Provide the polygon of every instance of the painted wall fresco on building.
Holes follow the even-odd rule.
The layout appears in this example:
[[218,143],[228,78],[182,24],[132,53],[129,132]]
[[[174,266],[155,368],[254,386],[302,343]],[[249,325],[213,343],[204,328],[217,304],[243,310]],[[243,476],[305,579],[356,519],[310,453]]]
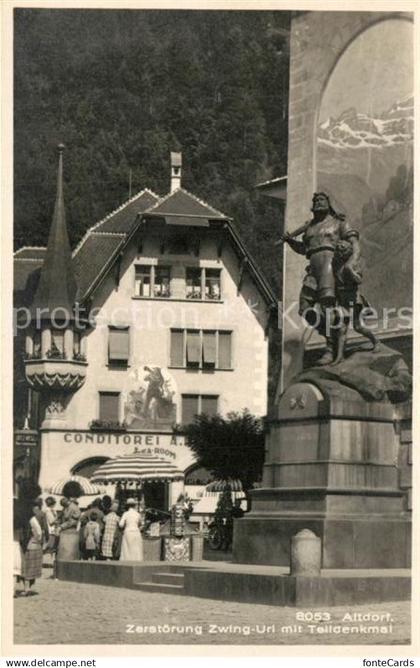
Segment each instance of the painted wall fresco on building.
[[170,428],[176,423],[176,405],[174,401],[176,390],[174,380],[167,370],[156,366],[142,366],[132,370],[129,375],[131,387],[124,399],[124,419],[129,429],[161,429]]
[[376,24],[359,35],[349,46],[339,60],[328,82],[321,104],[317,134],[317,188],[332,194],[335,208],[345,213],[360,231],[365,270],[364,275],[363,292],[376,309],[411,307],[413,275],[413,114],[413,28],[411,22],[403,19],[390,19]]

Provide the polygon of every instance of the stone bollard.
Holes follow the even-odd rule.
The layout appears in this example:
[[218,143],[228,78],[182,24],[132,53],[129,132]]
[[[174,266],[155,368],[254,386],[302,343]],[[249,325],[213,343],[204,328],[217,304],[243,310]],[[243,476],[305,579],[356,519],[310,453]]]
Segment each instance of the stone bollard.
[[291,541],[291,558],[290,575],[299,576],[319,576],[321,569],[321,539],[308,529],[303,529],[294,536]]

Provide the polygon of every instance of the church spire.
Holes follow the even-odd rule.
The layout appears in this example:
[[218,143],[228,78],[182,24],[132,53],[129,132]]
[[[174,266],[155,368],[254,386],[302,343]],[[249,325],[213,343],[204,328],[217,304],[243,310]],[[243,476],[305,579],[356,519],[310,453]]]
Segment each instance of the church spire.
[[77,290],[77,286],[73,268],[71,251],[66,224],[63,191],[63,158],[64,144],[58,144],[59,157],[56,198],[52,222],[50,230],[46,254],[32,306],[32,310],[39,309],[46,311],[39,316],[43,319],[49,319],[54,309],[60,309],[55,316],[59,318],[72,318],[73,308]]

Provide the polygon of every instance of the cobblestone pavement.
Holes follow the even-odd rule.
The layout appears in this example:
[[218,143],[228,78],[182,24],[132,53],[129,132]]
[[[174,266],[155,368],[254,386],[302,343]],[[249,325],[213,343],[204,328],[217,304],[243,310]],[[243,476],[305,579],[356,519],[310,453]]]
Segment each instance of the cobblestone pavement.
[[[306,610],[307,621],[297,620],[297,614],[302,611],[294,608],[219,601],[192,597],[143,592],[120,588],[52,580],[49,572],[33,586],[37,594],[29,597],[17,597],[14,602],[15,644],[215,644],[245,645],[354,644],[409,644],[410,620],[409,603],[397,602],[348,607],[336,607],[327,609],[331,616],[330,622],[317,622],[308,620],[312,611]],[[389,614],[392,629],[387,621],[378,624],[389,629],[387,634],[368,634],[361,631],[368,626],[379,626],[376,621],[342,621],[346,613],[363,615],[370,614]],[[340,625],[360,628],[358,633],[336,633],[330,628],[325,632],[311,631],[310,625],[321,628]]]

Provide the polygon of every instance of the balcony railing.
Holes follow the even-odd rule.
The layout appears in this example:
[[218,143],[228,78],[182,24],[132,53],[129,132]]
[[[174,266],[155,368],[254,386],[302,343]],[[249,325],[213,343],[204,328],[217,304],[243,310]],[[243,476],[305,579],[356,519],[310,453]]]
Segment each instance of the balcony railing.
[[69,358],[64,352],[53,350],[48,350],[43,358],[42,351],[35,351],[31,353],[25,352],[23,355],[25,361],[40,360],[44,359],[51,360],[66,360],[83,362],[87,361],[86,355],[82,353],[78,352],[73,353],[72,357]]

